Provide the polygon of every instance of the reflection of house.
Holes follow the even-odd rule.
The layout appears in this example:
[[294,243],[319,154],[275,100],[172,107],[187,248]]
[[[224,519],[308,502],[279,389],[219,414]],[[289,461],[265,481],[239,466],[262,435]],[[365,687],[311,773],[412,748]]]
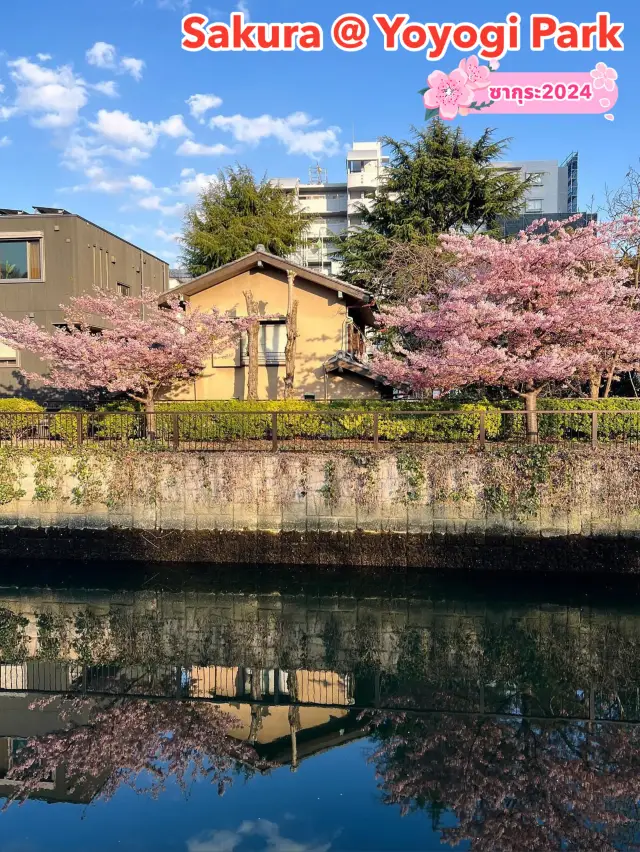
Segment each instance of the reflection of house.
[[[368,364],[368,348],[364,336],[367,327],[374,322],[369,297],[363,290],[270,254],[260,247],[253,253],[173,289],[170,293],[183,296],[194,307],[209,312],[212,308],[242,316],[248,315],[245,294],[250,291],[261,315],[259,342],[258,393],[260,399],[277,399],[282,397],[285,374],[286,319],[289,303],[288,275],[293,279],[292,302],[298,302],[294,390],[294,399],[377,398],[381,394]],[[245,341],[233,354],[213,360],[181,398],[192,400],[246,398],[248,365],[247,347]]]
[[301,704],[312,704],[338,706],[353,705],[353,679],[351,675],[327,671],[296,670],[291,672],[279,669],[264,669],[228,666],[192,666],[189,673],[190,696],[197,698],[236,698],[248,697],[265,700],[277,704],[279,700],[293,700]]
[[[42,736],[65,728],[60,719],[56,701],[36,711],[29,709],[30,704],[34,701],[35,695],[15,694],[13,695],[0,695],[0,797],[10,798],[16,790],[17,782],[6,777],[11,768],[20,750],[29,738]],[[29,797],[50,802],[64,802],[78,804],[86,804],[91,802],[101,786],[102,781],[97,779],[90,783],[74,785],[72,791],[63,766],[59,766],[51,775],[44,776]]]

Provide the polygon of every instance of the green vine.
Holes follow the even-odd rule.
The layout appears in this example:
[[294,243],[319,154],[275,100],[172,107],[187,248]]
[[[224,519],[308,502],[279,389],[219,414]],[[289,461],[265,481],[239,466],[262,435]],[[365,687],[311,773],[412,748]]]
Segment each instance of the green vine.
[[338,482],[336,464],[333,460],[328,460],[324,467],[324,483],[322,487],[318,489],[318,493],[322,494],[327,504],[333,506],[337,501],[339,494],[339,486]]
[[354,483],[356,503],[360,505],[371,505],[374,501],[378,483],[378,478],[380,463],[379,457],[369,454],[363,454],[353,453],[349,455],[356,474]]
[[20,487],[20,483],[24,476],[22,469],[23,452],[14,448],[4,448],[0,450],[0,505],[6,505],[26,495],[26,492]]
[[77,481],[77,485],[71,490],[71,502],[76,506],[91,505],[102,501],[103,495],[103,484],[104,478],[102,472],[91,462],[95,461],[86,452],[79,455],[72,471],[72,475],[76,477]]
[[33,502],[52,502],[61,497],[61,477],[55,457],[52,453],[47,452],[35,454],[34,480],[34,491],[32,499]]
[[400,494],[400,498],[404,504],[419,502],[423,494],[426,479],[421,457],[406,451],[398,453],[396,457],[396,467],[402,482],[402,489]]
[[499,451],[494,455],[498,459],[508,459],[508,476],[501,464],[492,474],[489,470],[486,478],[497,480],[486,484],[483,493],[484,501],[490,511],[504,514],[511,513],[520,519],[535,515],[541,506],[543,488],[551,484],[551,461],[555,454],[554,447],[543,445],[536,446],[512,448],[505,451]]

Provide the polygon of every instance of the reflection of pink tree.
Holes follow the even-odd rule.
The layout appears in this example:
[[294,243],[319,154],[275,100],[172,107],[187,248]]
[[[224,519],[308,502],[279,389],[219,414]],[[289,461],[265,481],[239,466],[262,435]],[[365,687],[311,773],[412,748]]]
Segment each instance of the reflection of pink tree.
[[473,852],[539,852],[543,850],[613,850],[625,828],[633,827],[633,807],[638,797],[638,771],[640,767],[640,730],[595,722],[590,730],[588,722],[547,723],[447,716],[413,718],[404,714],[380,713],[375,721],[381,741],[373,757],[387,804],[398,804],[405,812],[432,804],[453,810],[458,820],[457,827],[441,829],[446,840],[453,845],[470,839]]
[[192,779],[205,778],[216,784],[220,796],[232,781],[233,772],[248,772],[266,767],[252,747],[230,736],[230,731],[239,725],[237,717],[212,705],[186,702],[121,699],[112,704],[90,698],[65,702],[61,715],[67,729],[30,739],[17,756],[17,763],[8,776],[19,783],[13,799],[24,799],[39,786],[42,779],[63,765],[73,789],[92,784],[100,787],[100,798],[109,799],[122,784],[153,795],[162,791],[168,779],[174,778],[182,790]]

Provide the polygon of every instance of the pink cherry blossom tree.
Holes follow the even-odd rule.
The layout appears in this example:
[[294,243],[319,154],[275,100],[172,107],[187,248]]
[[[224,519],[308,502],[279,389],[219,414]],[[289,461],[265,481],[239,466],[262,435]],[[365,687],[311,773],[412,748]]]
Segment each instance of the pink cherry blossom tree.
[[635,303],[636,291],[628,286],[629,273],[620,262],[616,249],[622,235],[640,234],[640,220],[630,217],[600,226],[593,221],[585,227],[572,227],[574,219],[558,222],[538,221],[512,241],[502,241],[486,235],[467,236],[447,234],[441,237],[441,249],[454,260],[432,284],[430,292],[402,306],[391,308],[382,317],[383,324],[396,332],[395,352],[377,358],[376,370],[390,380],[420,389],[450,390],[474,384],[503,386],[525,400],[529,440],[537,440],[537,398],[550,382],[565,382],[571,379],[598,381],[614,364],[616,370],[630,369],[640,361],[640,313]]
[[250,745],[230,734],[241,725],[236,716],[214,705],[186,701],[146,700],[128,697],[111,700],[93,698],[61,699],[54,697],[45,699],[31,709],[35,711],[58,700],[61,729],[31,738],[18,754],[10,775],[16,786],[10,801],[26,799],[39,785],[42,779],[64,767],[71,791],[85,787],[99,789],[99,799],[110,799],[121,786],[127,786],[139,792],[157,796],[172,778],[184,792],[192,781],[200,778],[209,780],[223,794],[237,773],[246,775],[269,768]]
[[182,306],[177,297],[169,297],[160,308],[157,294],[146,290],[138,297],[120,295],[97,289],[93,292],[73,298],[68,306],[62,306],[66,327],[48,332],[29,319],[16,320],[0,315],[0,339],[13,348],[29,350],[51,364],[47,376],[25,373],[26,378],[39,380],[46,385],[63,389],[84,390],[104,388],[111,392],[123,392],[144,406],[147,415],[154,412],[156,399],[169,389],[191,379],[202,370],[208,358],[228,351],[249,321],[221,315],[215,311],[208,313]]

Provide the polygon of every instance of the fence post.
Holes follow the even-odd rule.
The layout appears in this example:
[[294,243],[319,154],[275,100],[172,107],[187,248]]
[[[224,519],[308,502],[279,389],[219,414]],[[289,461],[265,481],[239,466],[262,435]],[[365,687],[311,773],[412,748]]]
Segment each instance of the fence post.
[[379,442],[379,412],[374,412],[373,417],[373,438],[374,446],[377,450]]
[[480,411],[479,442],[479,446],[483,449],[485,448],[486,440],[486,412],[483,408]]
[[78,445],[81,445],[83,442],[83,420],[84,412],[76,412],[76,419],[77,441]]
[[598,442],[598,412],[593,411],[591,415],[591,434],[592,448],[597,448]]
[[277,412],[273,411],[272,414],[272,451],[277,453],[278,449],[278,429]]
[[179,448],[180,439],[179,426],[179,415],[177,411],[172,414],[172,443],[173,449],[177,451]]

